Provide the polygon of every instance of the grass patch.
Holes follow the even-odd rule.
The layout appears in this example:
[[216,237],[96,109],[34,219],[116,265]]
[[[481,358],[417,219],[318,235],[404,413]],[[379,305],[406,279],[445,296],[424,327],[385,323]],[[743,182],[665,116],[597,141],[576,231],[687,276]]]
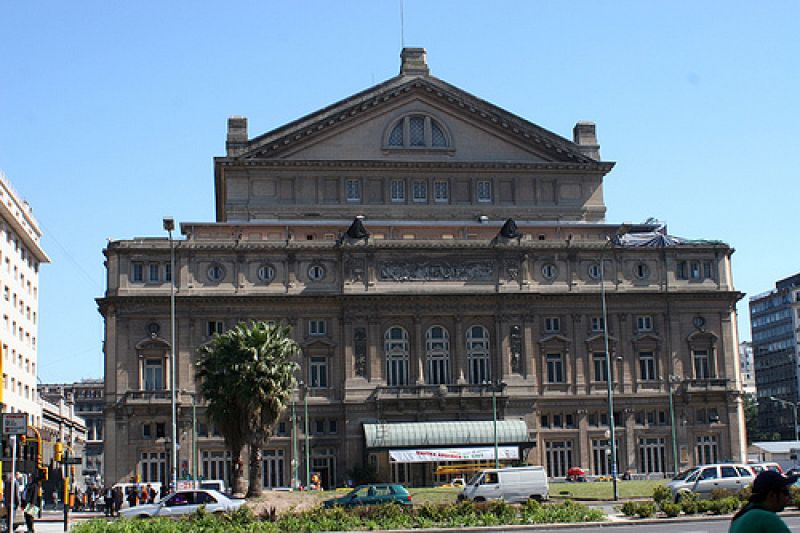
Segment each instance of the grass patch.
[[[551,497],[556,498],[566,497],[579,500],[613,500],[613,485],[611,481],[595,481],[580,483],[550,483],[550,489]],[[619,498],[652,498],[654,487],[666,485],[667,480],[630,480],[628,481],[619,481],[617,485]],[[568,493],[562,496],[562,492]]]

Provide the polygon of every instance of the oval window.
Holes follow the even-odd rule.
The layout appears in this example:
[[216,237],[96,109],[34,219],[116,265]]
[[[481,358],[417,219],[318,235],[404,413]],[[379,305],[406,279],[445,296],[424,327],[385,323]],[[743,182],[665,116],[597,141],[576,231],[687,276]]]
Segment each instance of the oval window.
[[257,274],[260,281],[268,283],[274,280],[275,274],[275,268],[270,264],[264,264],[259,267]]
[[225,274],[225,270],[221,265],[217,264],[213,264],[208,268],[207,275],[209,280],[216,282],[220,281],[224,278]]
[[316,264],[309,266],[308,272],[308,276],[310,280],[315,281],[320,281],[324,279],[326,274],[325,268],[322,265]]

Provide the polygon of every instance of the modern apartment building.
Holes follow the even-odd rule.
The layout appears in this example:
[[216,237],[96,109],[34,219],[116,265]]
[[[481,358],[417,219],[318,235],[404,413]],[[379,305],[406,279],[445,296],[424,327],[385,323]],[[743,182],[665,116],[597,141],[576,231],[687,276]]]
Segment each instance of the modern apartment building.
[[800,273],[777,281],[773,290],[752,297],[749,302],[752,337],[752,343],[759,414],[759,431],[766,435],[780,435],[780,440],[796,440],[795,426],[797,405],[800,400],[800,361],[798,350],[798,333],[800,326]]
[[755,371],[752,342],[746,341],[740,343],[739,347],[740,367],[740,371],[742,382],[742,391],[746,394],[751,395],[755,398],[756,392]]
[[16,192],[7,178],[0,173],[0,289],[2,293],[0,300],[0,338],[2,374],[2,395],[0,399],[3,412],[28,413],[29,424],[38,427],[41,423],[41,407],[37,399],[37,349],[39,274],[40,264],[50,262],[40,243],[42,233],[33,214],[31,206]]
[[[495,446],[503,464],[544,464],[551,477],[562,477],[572,465],[600,474],[610,473],[610,421],[614,419],[618,469],[659,476],[689,465],[727,459],[743,460],[745,446],[735,307],[741,295],[733,286],[729,244],[673,238],[658,224],[632,225],[606,222],[602,180],[615,164],[601,159],[594,123],[580,122],[566,139],[431,75],[423,49],[403,49],[400,75],[272,131],[250,137],[246,117],[229,118],[225,156],[214,158],[216,221],[180,223],[180,235],[111,241],[106,248],[107,291],[97,302],[105,320],[105,477],[108,482],[133,478],[163,481],[170,470],[170,352],[175,348],[180,477],[196,474],[224,478],[230,471],[230,453],[206,416],[193,371],[198,347],[241,320],[266,320],[289,324],[300,347],[301,387],[260,457],[265,487],[288,487],[308,471],[319,472],[326,487],[342,484],[356,469],[372,465],[381,478],[427,486],[447,478],[445,466],[494,460]],[[177,338],[170,335],[170,291],[175,283]],[[610,380],[614,398],[612,413],[606,400]]]

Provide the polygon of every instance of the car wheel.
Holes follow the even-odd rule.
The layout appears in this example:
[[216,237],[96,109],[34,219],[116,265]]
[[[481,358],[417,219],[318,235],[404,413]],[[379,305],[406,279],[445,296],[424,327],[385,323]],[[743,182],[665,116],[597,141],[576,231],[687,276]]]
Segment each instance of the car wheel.
[[477,497],[473,500],[476,502],[484,502],[486,501],[484,497]]
[[536,502],[541,502],[543,499],[541,495],[537,494],[533,495],[530,495],[528,499],[531,500],[538,501]]
[[150,518],[150,515],[145,514],[141,514],[136,516],[137,519],[146,519]]

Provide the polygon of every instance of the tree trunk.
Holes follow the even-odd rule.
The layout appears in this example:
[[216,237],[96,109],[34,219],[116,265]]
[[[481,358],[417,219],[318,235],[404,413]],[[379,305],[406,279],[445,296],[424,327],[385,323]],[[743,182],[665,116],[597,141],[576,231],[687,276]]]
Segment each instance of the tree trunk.
[[248,498],[260,496],[263,488],[262,483],[260,453],[260,448],[251,444],[249,447],[249,482],[247,496]]
[[233,495],[240,497],[244,495],[246,490],[244,475],[243,463],[241,458],[242,454],[242,447],[232,449],[232,487]]

